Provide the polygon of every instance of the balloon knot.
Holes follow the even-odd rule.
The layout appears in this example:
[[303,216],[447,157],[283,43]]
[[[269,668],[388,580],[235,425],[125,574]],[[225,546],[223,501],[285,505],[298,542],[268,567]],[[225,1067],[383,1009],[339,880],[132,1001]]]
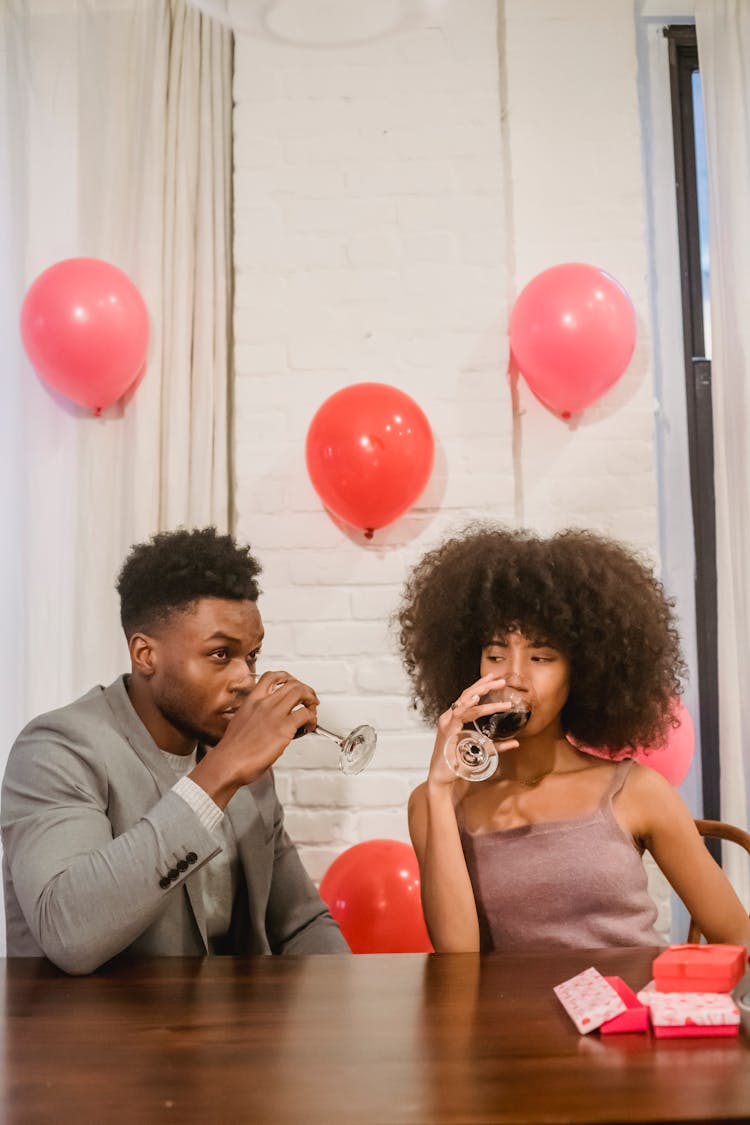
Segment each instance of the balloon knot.
[[371,540],[374,535],[374,529],[370,528],[364,530],[364,535],[366,539]]
[[562,419],[566,420],[566,421],[570,420],[570,419],[572,415],[571,411],[563,411],[561,415]]
[[102,411],[102,407],[98,406],[94,408],[94,416],[98,418],[99,417],[101,416]]

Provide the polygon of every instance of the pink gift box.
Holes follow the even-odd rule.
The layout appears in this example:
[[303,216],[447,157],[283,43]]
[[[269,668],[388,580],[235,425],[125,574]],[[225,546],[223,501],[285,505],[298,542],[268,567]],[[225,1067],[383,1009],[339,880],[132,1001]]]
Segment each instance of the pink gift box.
[[557,986],[553,990],[580,1033],[586,1034],[626,1010],[626,1004],[617,991],[595,968],[591,967]]
[[653,1033],[656,1038],[714,1037],[737,1037],[739,1033],[737,1025],[722,1025],[700,1026],[685,1025],[681,1026],[653,1026]]
[[649,1011],[646,1005],[640,1002],[636,995],[620,977],[612,976],[603,977],[618,994],[626,1006],[626,1010],[601,1024],[599,1029],[602,1034],[616,1033],[643,1032],[647,1031],[649,1026]]
[[658,992],[653,981],[638,993],[638,999],[649,1008],[653,1029],[655,1037],[736,1036],[739,1032],[739,1011],[730,994],[723,992]]

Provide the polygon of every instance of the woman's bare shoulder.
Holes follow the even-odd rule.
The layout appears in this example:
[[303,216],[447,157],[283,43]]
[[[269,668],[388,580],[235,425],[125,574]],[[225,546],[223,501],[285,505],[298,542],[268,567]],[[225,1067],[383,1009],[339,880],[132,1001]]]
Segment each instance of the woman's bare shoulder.
[[656,769],[646,764],[633,760],[627,774],[623,789],[637,794],[642,797],[660,800],[677,797],[677,792],[673,785]]
[[626,819],[634,837],[647,844],[658,832],[666,829],[679,832],[694,830],[693,816],[674,786],[661,773],[649,766],[635,761],[629,770],[618,801],[619,814]]

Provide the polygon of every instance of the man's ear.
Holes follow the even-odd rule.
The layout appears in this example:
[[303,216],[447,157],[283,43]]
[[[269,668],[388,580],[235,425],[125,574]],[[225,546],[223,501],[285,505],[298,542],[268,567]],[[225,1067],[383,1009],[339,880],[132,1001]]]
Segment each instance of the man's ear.
[[135,632],[129,639],[128,643],[133,671],[138,673],[146,678],[152,677],[156,670],[157,656],[157,644],[154,638],[144,633]]

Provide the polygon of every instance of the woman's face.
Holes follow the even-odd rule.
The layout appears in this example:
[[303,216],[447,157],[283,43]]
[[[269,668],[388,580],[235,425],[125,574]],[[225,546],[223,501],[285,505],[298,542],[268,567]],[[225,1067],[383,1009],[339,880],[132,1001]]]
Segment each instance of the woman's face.
[[552,724],[560,724],[559,716],[568,698],[570,665],[567,657],[559,650],[538,640],[532,639],[517,631],[511,631],[506,634],[496,633],[490,642],[481,649],[480,675],[493,674],[504,677],[507,683],[527,700],[531,709],[531,717],[525,727],[515,736],[519,741],[542,732]]

